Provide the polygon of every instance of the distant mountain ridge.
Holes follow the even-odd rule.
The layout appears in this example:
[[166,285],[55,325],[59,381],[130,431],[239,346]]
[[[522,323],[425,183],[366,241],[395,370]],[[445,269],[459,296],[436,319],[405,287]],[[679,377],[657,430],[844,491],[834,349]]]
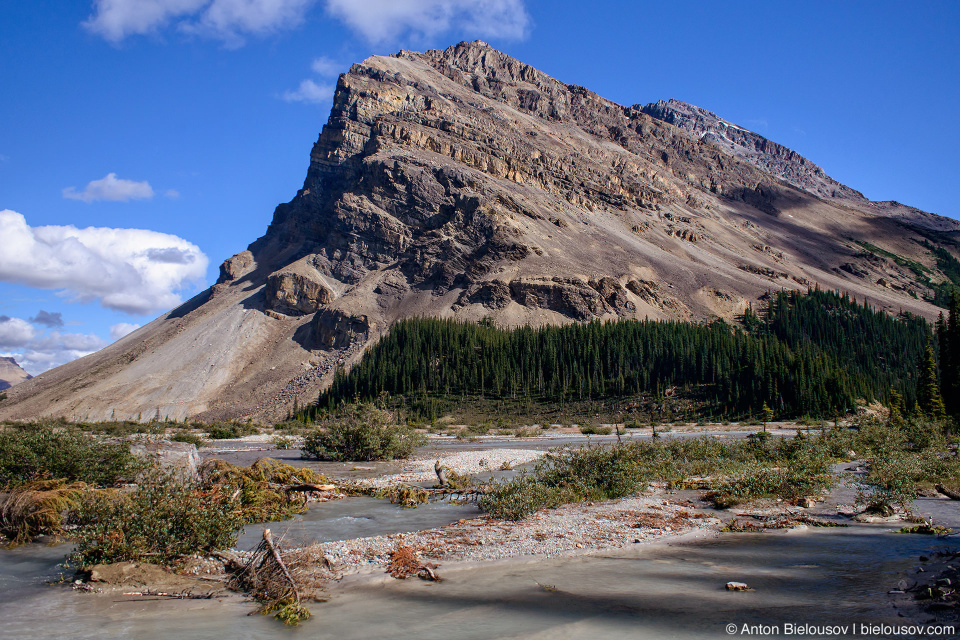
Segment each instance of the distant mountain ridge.
[[732,155],[745,160],[766,172],[783,180],[793,186],[825,199],[838,200],[879,215],[894,217],[931,230],[957,232],[960,228],[956,220],[927,212],[892,201],[870,201],[860,192],[833,179],[819,166],[795,151],[726,120],[707,110],[675,99],[632,106],[651,116],[712,142]]
[[101,351],[45,373],[12,389],[0,408],[0,419],[54,415],[85,419],[279,419],[329,385],[338,367],[349,367],[399,319],[418,316],[490,321],[505,327],[624,318],[700,321],[718,317],[733,321],[773,290],[819,288],[840,291],[893,313],[905,310],[933,319],[939,311],[927,299],[956,272],[958,222],[866,200],[794,152],[697,109],[666,102],[651,111],[619,105],[577,85],[568,85],[479,41],[437,50],[370,57],[339,77],[330,115],[313,147],[303,186],[289,202],[278,205],[264,235],[222,264],[219,281],[197,297]]
[[32,376],[22,369],[13,357],[0,357],[0,392],[32,378]]

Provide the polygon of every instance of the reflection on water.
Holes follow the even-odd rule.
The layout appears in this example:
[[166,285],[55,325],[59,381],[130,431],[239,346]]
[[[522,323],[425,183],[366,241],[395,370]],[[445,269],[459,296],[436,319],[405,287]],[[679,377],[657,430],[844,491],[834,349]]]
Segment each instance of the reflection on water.
[[[891,534],[900,525],[856,525],[846,528],[760,534],[723,534],[718,538],[667,546],[630,548],[601,556],[497,565],[472,569],[439,569],[444,583],[392,580],[338,592],[334,586],[330,603],[310,605],[316,619],[292,631],[263,616],[246,617],[251,605],[232,601],[135,601],[131,598],[75,593],[66,588],[43,587],[42,579],[54,576],[62,551],[36,545],[0,554],[0,636],[18,638],[256,639],[286,635],[299,638],[416,638],[421,639],[552,638],[727,638],[726,624],[903,624],[889,605],[886,594],[904,572],[915,566],[918,556],[946,546],[934,537]],[[323,515],[310,512],[286,534],[292,537],[309,532],[334,538],[336,531],[373,531],[405,521],[422,510],[405,510],[368,499],[323,504]],[[916,505],[921,512],[937,512],[941,522],[957,519],[957,507],[941,500]],[[726,592],[722,586],[731,579],[748,583],[756,591],[741,593]],[[416,518],[433,518],[435,508],[449,523],[450,505],[432,505]],[[273,523],[279,532],[285,523]]]

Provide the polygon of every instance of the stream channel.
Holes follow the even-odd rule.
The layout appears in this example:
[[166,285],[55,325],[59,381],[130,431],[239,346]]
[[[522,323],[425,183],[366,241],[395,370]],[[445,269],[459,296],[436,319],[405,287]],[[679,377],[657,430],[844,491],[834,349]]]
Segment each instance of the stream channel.
[[[835,625],[902,624],[887,593],[900,578],[917,570],[918,556],[957,546],[956,539],[891,533],[901,524],[853,524],[849,527],[758,534],[734,533],[632,547],[583,557],[504,561],[484,566],[441,567],[442,584],[386,578],[330,587],[330,601],[309,605],[315,617],[298,628],[287,628],[267,616],[246,616],[254,606],[234,596],[219,600],[155,600],[111,594],[78,593],[66,586],[45,584],[57,578],[68,544],[54,547],[35,544],[0,553],[0,638],[24,638],[249,639],[282,637],[347,639],[352,638],[482,639],[493,638],[727,638],[726,625],[749,625],[776,625],[780,631],[763,637],[822,637],[783,633],[786,624]],[[425,528],[476,514],[476,507],[439,503],[407,510],[365,497],[315,505],[304,517],[289,523],[273,523],[277,533],[288,527],[287,537],[332,540]],[[920,499],[915,509],[944,524],[960,527],[957,502]],[[729,580],[744,581],[756,590],[740,594],[723,590]],[[259,528],[244,533],[252,547]],[[849,633],[845,637],[906,637]]]
[[[500,638],[680,640],[747,636],[742,625],[767,626],[751,636],[774,638],[827,637],[787,631],[787,625],[847,625],[846,638],[956,637],[856,633],[862,624],[898,626],[920,622],[898,616],[890,590],[920,567],[919,556],[960,547],[956,535],[946,538],[892,533],[905,523],[852,524],[848,527],[750,533],[724,533],[642,544],[580,557],[517,559],[481,565],[441,566],[442,583],[392,579],[385,576],[330,585],[328,602],[309,604],[314,619],[291,629],[266,616],[247,615],[255,606],[235,594],[219,600],[173,600],[75,592],[67,585],[47,584],[59,578],[69,546],[28,545],[14,550],[0,550],[0,639],[83,639],[192,640],[277,638],[463,640]],[[479,514],[476,506],[436,502],[408,510],[373,498],[358,497],[318,504],[291,521],[246,527],[236,548],[253,549],[267,525],[290,544],[333,541],[432,528]],[[960,530],[960,502],[918,498],[913,509],[940,524]],[[851,489],[840,488],[821,509],[852,501]],[[728,581],[746,582],[754,591],[730,592],[723,589]]]

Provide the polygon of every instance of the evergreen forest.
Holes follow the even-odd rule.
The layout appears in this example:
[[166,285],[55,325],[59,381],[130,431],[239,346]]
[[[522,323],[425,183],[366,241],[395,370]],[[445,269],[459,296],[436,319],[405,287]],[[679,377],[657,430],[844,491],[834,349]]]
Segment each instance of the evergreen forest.
[[345,402],[402,397],[414,403],[432,399],[451,401],[519,399],[562,406],[569,402],[622,400],[633,397],[694,399],[698,417],[737,419],[766,414],[785,419],[803,416],[831,418],[851,412],[859,402],[889,402],[892,395],[908,409],[917,406],[918,386],[929,346],[938,351],[949,343],[942,334],[935,341],[932,326],[920,317],[902,312],[895,316],[834,292],[811,289],[806,292],[784,291],[769,294],[765,309],[748,309],[735,326],[721,320],[698,324],[678,321],[623,320],[501,330],[488,321],[477,323],[428,318],[400,320],[349,372],[339,370],[331,387],[319,396],[318,408],[327,409]]

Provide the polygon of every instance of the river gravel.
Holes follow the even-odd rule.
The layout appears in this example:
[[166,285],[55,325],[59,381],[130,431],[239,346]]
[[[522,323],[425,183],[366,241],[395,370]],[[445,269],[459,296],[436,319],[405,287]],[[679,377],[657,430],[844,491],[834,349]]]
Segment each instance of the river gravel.
[[597,503],[576,504],[540,511],[518,522],[489,519],[484,517],[459,521],[447,526],[417,532],[394,534],[319,544],[318,551],[329,558],[337,575],[363,572],[387,565],[390,553],[399,545],[411,546],[424,562],[487,561],[526,556],[553,557],[585,554],[678,536],[696,531],[716,530],[721,522],[690,501],[672,502],[656,491],[650,494]]
[[437,479],[435,465],[437,460],[450,470],[463,475],[474,475],[486,472],[512,468],[536,460],[545,455],[546,451],[527,449],[490,449],[482,450],[463,451],[420,459],[412,459],[404,462],[404,470],[400,473],[364,481],[373,486],[378,487],[398,483],[422,483]]

